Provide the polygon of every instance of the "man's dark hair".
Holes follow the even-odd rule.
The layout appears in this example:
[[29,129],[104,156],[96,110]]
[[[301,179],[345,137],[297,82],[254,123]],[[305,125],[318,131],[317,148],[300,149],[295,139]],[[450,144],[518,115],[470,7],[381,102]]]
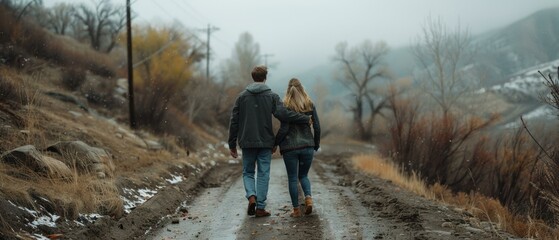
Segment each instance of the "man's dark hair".
[[251,74],[254,81],[257,82],[262,82],[266,80],[267,72],[267,67],[265,66],[256,66],[253,70]]

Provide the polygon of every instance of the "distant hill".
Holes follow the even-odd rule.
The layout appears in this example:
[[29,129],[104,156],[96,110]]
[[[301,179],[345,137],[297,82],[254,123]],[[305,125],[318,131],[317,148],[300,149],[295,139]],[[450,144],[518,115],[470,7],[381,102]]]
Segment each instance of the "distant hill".
[[479,64],[487,66],[492,66],[491,76],[494,81],[506,80],[510,75],[529,67],[559,59],[559,7],[539,11],[525,18],[515,22],[503,28],[480,35],[474,39],[480,48],[478,54],[477,60]]
[[[508,82],[515,75],[521,74],[529,68],[543,64],[549,63],[559,58],[559,7],[539,11],[499,29],[473,36],[473,42],[478,48],[477,54],[473,61],[476,66],[480,66],[488,78],[483,87],[489,87]],[[347,89],[335,79],[336,65],[332,61],[327,61],[295,76],[301,79],[303,83],[313,95],[312,89],[318,83],[328,86],[331,98],[347,97]],[[396,79],[413,76],[414,69],[417,68],[415,58],[411,51],[411,46],[391,48],[384,60]],[[270,83],[275,91],[281,94],[285,91],[284,83]],[[289,76],[282,79],[287,79],[294,76]],[[472,63],[464,63],[469,66]]]

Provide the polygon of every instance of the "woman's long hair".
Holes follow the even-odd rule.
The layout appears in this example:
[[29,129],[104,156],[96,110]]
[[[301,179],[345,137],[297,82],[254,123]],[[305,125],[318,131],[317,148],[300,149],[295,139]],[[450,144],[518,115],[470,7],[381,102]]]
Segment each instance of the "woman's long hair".
[[292,78],[289,82],[288,86],[284,100],[284,103],[287,108],[297,112],[307,112],[312,111],[313,107],[313,103],[308,95],[305,91],[303,86],[297,78]]

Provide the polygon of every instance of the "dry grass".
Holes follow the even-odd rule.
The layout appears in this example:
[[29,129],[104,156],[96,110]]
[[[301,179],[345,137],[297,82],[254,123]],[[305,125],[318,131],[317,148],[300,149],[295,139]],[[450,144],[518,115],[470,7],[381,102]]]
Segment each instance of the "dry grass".
[[[118,217],[123,213],[123,203],[120,197],[119,190],[123,184],[131,184],[143,185],[160,182],[163,175],[167,175],[172,167],[194,162],[193,158],[187,160],[185,151],[169,138],[165,143],[166,149],[155,151],[145,149],[132,139],[125,137],[123,131],[132,132],[125,127],[102,118],[94,117],[73,104],[60,101],[42,94],[41,90],[53,88],[52,83],[44,80],[53,78],[58,72],[46,72],[42,75],[28,75],[7,69],[4,76],[8,76],[15,82],[17,87],[22,89],[21,96],[27,104],[18,109],[10,110],[24,122],[19,126],[4,120],[0,126],[7,124],[10,128],[0,127],[0,153],[28,144],[32,145],[41,150],[59,141],[70,141],[81,140],[92,146],[108,150],[113,157],[117,177],[100,179],[92,173],[78,173],[74,166],[68,166],[71,170],[71,177],[61,177],[68,174],[55,171],[58,166],[51,165],[51,174],[40,174],[0,163],[0,197],[30,208],[37,208],[36,196],[50,200],[56,213],[68,219],[75,219],[79,213],[102,213]],[[43,152],[44,155],[55,158],[61,158],[57,155]],[[81,116],[73,115],[70,111],[82,114]],[[5,112],[3,107],[0,111]]]
[[387,161],[383,159],[377,155],[358,155],[353,157],[353,164],[359,168],[364,170],[369,173],[371,173],[383,179],[386,179],[391,181],[398,186],[402,187],[411,191],[419,195],[430,199],[434,199],[432,192],[428,191],[427,187],[425,184],[415,173],[410,176],[408,176],[404,173],[392,162]]
[[352,161],[354,165],[365,172],[370,173],[383,179],[390,180],[396,185],[426,198],[432,199],[464,209],[474,215],[476,219],[470,219],[472,224],[480,224],[479,220],[492,222],[495,227],[520,237],[524,237],[542,239],[559,239],[559,229],[550,227],[540,220],[531,219],[530,217],[517,216],[512,213],[497,200],[475,192],[468,194],[461,192],[455,194],[446,187],[437,183],[428,186],[415,174],[408,176],[393,163],[388,161],[377,155],[359,155],[353,157]]

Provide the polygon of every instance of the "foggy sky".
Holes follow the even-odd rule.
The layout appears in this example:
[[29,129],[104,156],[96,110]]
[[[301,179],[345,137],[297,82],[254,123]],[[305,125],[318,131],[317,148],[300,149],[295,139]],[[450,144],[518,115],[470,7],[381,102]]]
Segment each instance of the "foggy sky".
[[[538,10],[559,5],[558,0],[469,0],[465,1],[453,0],[384,0],[199,0],[133,0],[132,9],[139,15],[134,21],[164,24],[175,20],[194,30],[205,28],[209,24],[219,28],[211,37],[212,55],[212,69],[217,70],[216,66],[225,59],[230,57],[234,46],[242,32],[250,32],[259,45],[262,54],[274,54],[268,58],[268,63],[277,63],[275,69],[271,69],[270,77],[285,77],[294,76],[324,62],[328,62],[334,53],[335,44],[345,40],[351,45],[359,43],[366,39],[375,41],[385,40],[392,49],[410,44],[418,35],[427,16],[440,17],[449,27],[456,26],[459,22],[462,27],[468,27],[474,35],[504,26],[521,19]],[[46,7],[64,0],[44,0]],[[201,40],[206,41],[206,32],[198,31],[198,36]],[[113,0],[112,2],[125,4],[125,0]]]

